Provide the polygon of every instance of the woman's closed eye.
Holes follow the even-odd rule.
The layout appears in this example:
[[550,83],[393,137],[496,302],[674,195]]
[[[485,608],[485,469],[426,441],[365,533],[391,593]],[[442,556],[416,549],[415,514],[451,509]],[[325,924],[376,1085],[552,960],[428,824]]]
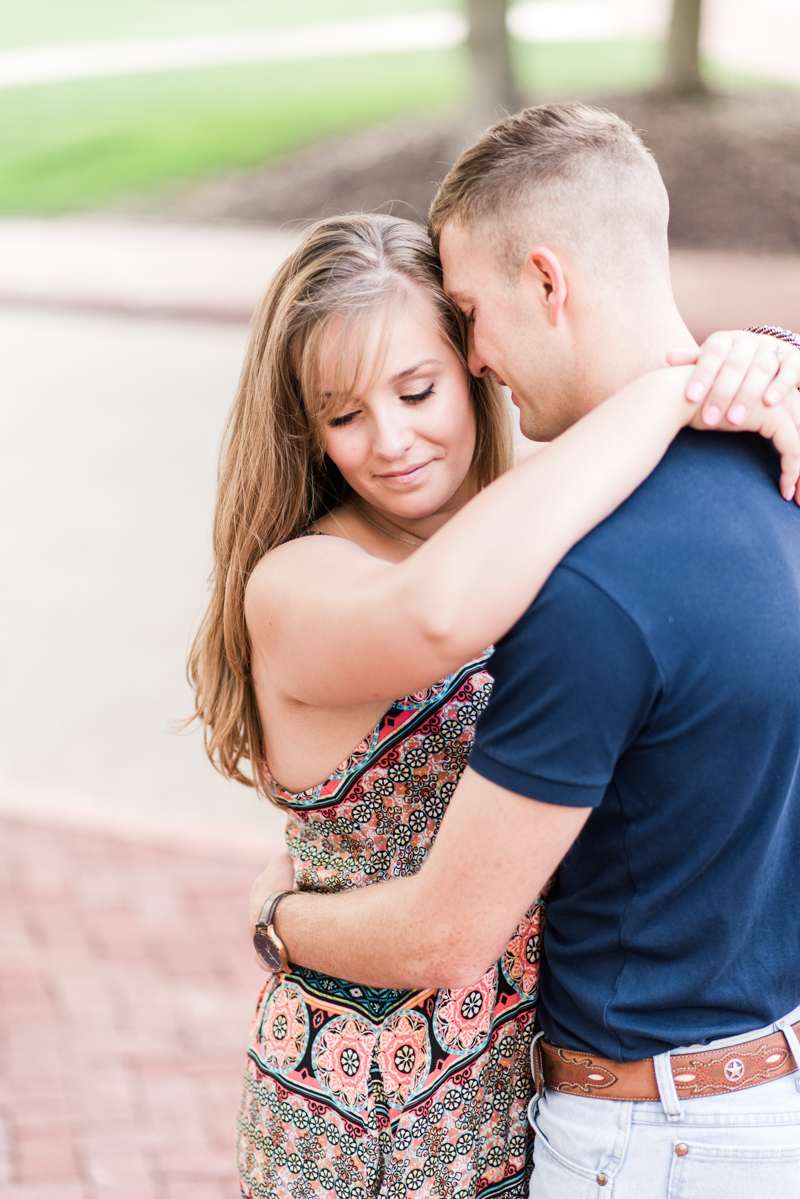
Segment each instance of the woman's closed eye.
[[[404,394],[399,397],[404,403],[412,405],[423,402],[434,393],[435,385],[433,381],[425,390],[415,393]],[[361,409],[339,415],[330,419],[327,423],[329,428],[341,428],[349,425],[360,415]]]
[[423,401],[431,396],[434,391],[434,385],[432,382],[423,392],[411,394],[401,395],[400,399],[409,404],[415,404]]
[[355,411],[338,416],[328,421],[329,427],[336,428],[344,427],[352,422],[359,413],[360,409]]

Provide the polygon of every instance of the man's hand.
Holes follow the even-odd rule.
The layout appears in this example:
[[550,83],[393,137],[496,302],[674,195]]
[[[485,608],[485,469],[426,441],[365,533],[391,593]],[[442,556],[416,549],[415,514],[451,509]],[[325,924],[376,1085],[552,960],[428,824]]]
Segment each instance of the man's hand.
[[800,350],[769,335],[739,330],[713,333],[699,348],[671,350],[667,355],[668,364],[675,366],[697,364],[687,384],[686,399],[702,405],[702,419],[704,427],[713,428],[725,420],[729,426],[740,428],[745,426],[753,409],[763,404],[773,407],[782,403],[795,394],[800,381]]
[[[287,852],[282,852],[271,859],[264,870],[256,879],[251,889],[249,908],[249,930],[252,937],[263,906],[268,897],[278,891],[294,889],[294,870],[292,858]],[[263,970],[268,969],[257,956],[258,963]]]
[[[445,987],[458,988],[472,985],[505,950],[514,931],[580,831],[591,810],[538,802],[507,791],[467,767],[458,785],[426,862],[417,874],[329,895],[300,892],[285,898],[276,910],[275,927],[293,963],[365,985],[420,990]],[[279,889],[287,879],[270,865],[261,879],[267,879],[257,896]]]

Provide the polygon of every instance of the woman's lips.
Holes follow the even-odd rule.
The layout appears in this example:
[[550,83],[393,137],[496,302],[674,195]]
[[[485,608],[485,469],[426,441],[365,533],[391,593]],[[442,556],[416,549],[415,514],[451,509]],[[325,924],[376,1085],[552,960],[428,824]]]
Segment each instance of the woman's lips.
[[403,483],[414,481],[422,470],[431,463],[427,461],[398,471],[383,473],[379,477],[390,482]]

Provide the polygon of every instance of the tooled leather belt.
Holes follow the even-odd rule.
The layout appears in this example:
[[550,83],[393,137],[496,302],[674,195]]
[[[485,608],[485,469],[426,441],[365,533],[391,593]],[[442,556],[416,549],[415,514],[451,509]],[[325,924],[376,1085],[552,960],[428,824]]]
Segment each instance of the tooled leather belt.
[[[671,1056],[670,1061],[678,1097],[684,1099],[729,1093],[753,1087],[793,1073],[797,1068],[784,1034],[778,1031],[765,1036],[721,1049],[702,1050]],[[659,1099],[653,1058],[623,1063],[588,1053],[557,1047],[540,1038],[534,1047],[533,1062],[535,1089],[541,1095],[544,1085],[560,1092],[583,1096],[628,1101],[654,1101]],[[796,1034],[800,1034],[800,1021],[792,1026]]]

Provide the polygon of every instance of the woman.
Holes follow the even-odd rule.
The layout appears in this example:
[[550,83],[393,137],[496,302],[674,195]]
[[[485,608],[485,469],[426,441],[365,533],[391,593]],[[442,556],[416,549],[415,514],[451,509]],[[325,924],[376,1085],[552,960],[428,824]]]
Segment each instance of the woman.
[[[685,372],[664,372],[621,392],[539,454],[488,488],[510,465],[511,441],[504,401],[494,382],[467,373],[465,322],[442,290],[438,261],[420,229],[389,217],[347,217],[319,223],[277,273],[258,314],[223,452],[215,535],[216,571],[213,597],[189,664],[210,754],[226,775],[249,783],[240,763],[249,760],[253,783],[288,811],[287,838],[300,888],[336,890],[418,870],[466,762],[475,722],[491,691],[487,646],[516,621],[564,553],[643,481],[691,413],[682,396]],[[362,987],[300,968],[279,973],[263,989],[250,1045],[240,1121],[240,1172],[244,1196],[523,1194],[527,1176],[528,1049],[534,1021],[543,902],[540,898],[520,926],[502,960],[466,991],[404,992]]]

